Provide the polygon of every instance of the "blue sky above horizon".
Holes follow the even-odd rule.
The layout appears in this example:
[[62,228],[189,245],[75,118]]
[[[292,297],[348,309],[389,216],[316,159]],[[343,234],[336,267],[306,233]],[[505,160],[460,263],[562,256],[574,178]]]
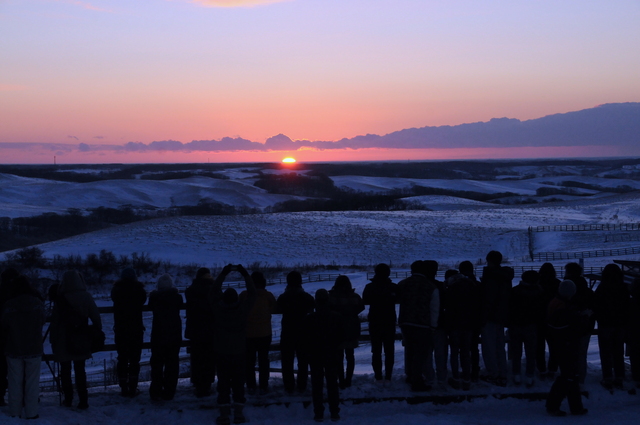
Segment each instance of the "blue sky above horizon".
[[[52,152],[34,150],[34,144],[119,145],[165,141],[219,140],[228,136],[262,143],[281,132],[294,140],[334,141],[366,134],[383,135],[407,128],[463,124],[505,117],[526,120],[590,108],[605,103],[640,101],[640,49],[636,48],[640,35],[640,3],[636,1],[554,1],[306,0],[266,1],[254,0],[89,0],[0,0],[0,139],[3,162],[47,162]],[[140,162],[142,153],[78,150],[57,152],[73,162]],[[333,156],[406,158],[410,152],[369,151],[332,152]],[[184,152],[185,160],[208,157],[222,161],[237,158],[230,153],[218,152]],[[309,148],[297,154],[311,160],[329,158],[329,154]],[[264,159],[266,152],[247,153],[243,158]],[[273,152],[273,158],[292,153]],[[451,150],[450,157],[463,155]]]

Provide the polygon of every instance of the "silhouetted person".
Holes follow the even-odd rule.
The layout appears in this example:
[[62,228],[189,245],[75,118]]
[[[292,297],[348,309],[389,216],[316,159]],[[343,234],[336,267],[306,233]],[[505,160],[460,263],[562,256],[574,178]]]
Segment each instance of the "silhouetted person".
[[87,291],[85,282],[80,273],[74,270],[64,272],[52,313],[50,339],[55,360],[60,363],[60,375],[61,385],[64,397],[63,405],[71,408],[73,397],[73,388],[71,376],[71,369],[73,364],[76,388],[79,400],[78,409],[88,409],[88,395],[85,366],[85,361],[92,357],[90,337],[86,331],[90,319],[93,325],[102,330],[101,316],[91,294]]
[[209,298],[214,284],[214,280],[208,268],[201,268],[196,271],[196,276],[191,285],[185,290],[186,308],[186,315],[185,338],[190,339],[190,357],[191,381],[195,387],[195,394],[198,398],[210,396],[212,385],[215,379],[216,369],[214,342],[215,325],[214,320],[214,310]]
[[[443,325],[442,320],[444,309],[443,300],[445,296],[446,288],[444,283],[436,279],[436,276],[439,266],[437,262],[431,259],[423,261],[425,275],[430,282],[438,288],[439,298],[439,307],[438,320],[435,328],[433,331],[433,350],[428,354],[427,367],[427,379],[432,382],[435,375],[437,387],[442,390],[446,389],[447,378],[448,342],[448,333]],[[434,361],[435,359],[435,374],[433,367]]]
[[[218,394],[217,401],[221,415],[216,419],[216,423],[220,425],[230,424],[231,402],[231,397],[233,394],[234,410],[234,424],[246,422],[246,418],[243,411],[246,400],[244,392],[246,363],[246,333],[247,319],[256,299],[256,289],[251,277],[241,264],[236,266],[226,265],[216,279],[212,290],[215,319],[215,346],[218,363]],[[221,286],[225,278],[232,271],[238,271],[245,280],[247,296],[241,301],[236,290],[228,287],[221,296],[215,294],[221,294]]]
[[329,293],[324,289],[320,289],[315,293],[316,311],[306,316],[303,323],[304,337],[304,347],[310,361],[314,417],[315,421],[322,421],[325,408],[323,404],[323,385],[326,380],[328,402],[331,417],[334,421],[339,419],[339,390],[338,377],[342,356],[342,345],[345,340],[345,333],[344,316],[330,309]]
[[121,390],[121,395],[131,397],[136,396],[140,367],[140,362],[144,333],[142,310],[147,298],[143,284],[138,281],[135,271],[131,268],[126,268],[122,271],[120,279],[116,281],[111,291],[111,298],[113,302],[114,314],[114,338],[118,357],[116,369]]
[[631,286],[630,321],[628,340],[627,344],[629,351],[632,378],[637,388],[640,388],[640,277],[634,280]]
[[[546,314],[541,317],[537,327],[536,360],[536,365],[541,379],[548,378],[552,380],[558,369],[558,363],[556,358],[552,356],[550,350],[548,361],[546,357],[547,335],[548,327],[546,321]],[[550,263],[545,263],[540,267],[539,274],[539,283],[543,291],[542,300],[545,310],[551,301],[557,294],[560,281],[557,277],[555,267]]]
[[569,280],[563,280],[559,286],[559,293],[551,302],[548,307],[547,316],[549,331],[550,350],[555,352],[559,361],[560,374],[556,379],[547,398],[546,407],[548,413],[553,416],[563,416],[567,413],[559,409],[565,396],[567,398],[571,414],[582,415],[588,412],[583,406],[580,393],[579,372],[579,361],[580,341],[584,334],[590,332],[589,328],[588,317],[580,312],[572,301],[576,291],[575,284]]
[[590,328],[588,333],[583,335],[579,345],[579,371],[580,383],[583,384],[585,380],[587,372],[587,359],[591,336],[593,330],[595,326],[595,317],[594,313],[595,303],[595,296],[593,291],[589,286],[586,280],[583,276],[583,269],[578,263],[572,262],[565,265],[565,274],[564,278],[572,281],[576,286],[576,293],[572,301],[580,313],[589,317],[588,323]]
[[[364,304],[370,306],[368,315],[369,331],[371,342],[372,364],[375,380],[380,382],[383,378],[387,381],[391,381],[395,359],[395,346],[396,324],[397,320],[396,307],[398,300],[398,286],[390,280],[390,267],[382,262],[376,266],[374,276],[364,289],[362,297]],[[383,371],[382,353],[384,349],[384,376]]]
[[598,323],[598,345],[601,362],[602,378],[601,384],[610,391],[613,387],[622,389],[625,376],[624,347],[628,329],[631,299],[627,285],[624,281],[624,274],[617,264],[607,264],[602,273],[602,280],[594,292],[595,296],[595,316]]
[[[286,393],[293,393],[296,388],[300,392],[304,392],[307,386],[308,374],[308,361],[305,354],[300,345],[303,337],[302,323],[305,316],[315,308],[315,299],[302,288],[302,275],[296,271],[292,271],[287,276],[287,285],[283,294],[278,297],[277,302],[276,312],[282,315],[280,345],[283,383]],[[297,356],[298,364],[297,383],[294,377],[294,361]]]
[[28,280],[25,276],[19,276],[13,279],[11,294],[2,307],[0,320],[5,340],[5,353],[8,366],[9,416],[21,416],[24,408],[24,419],[38,419],[39,385],[43,347],[42,330],[45,320],[44,304],[40,298],[34,294]]
[[411,276],[398,283],[399,302],[400,306],[398,322],[403,335],[405,354],[405,373],[413,391],[426,391],[431,388],[425,383],[424,371],[425,373],[429,354],[433,349],[433,331],[437,325],[440,307],[439,293],[437,287],[426,276],[424,261],[415,261],[411,266]]
[[521,384],[521,359],[524,345],[526,367],[525,372],[525,381],[528,388],[534,385],[537,335],[537,328],[540,321],[546,319],[546,311],[548,304],[544,304],[542,288],[538,285],[539,277],[538,272],[530,270],[523,273],[519,284],[512,288],[509,303],[510,310],[509,323],[509,345],[512,363],[512,375],[515,384]]
[[487,374],[486,381],[501,386],[506,386],[508,369],[505,347],[505,329],[509,316],[509,299],[514,273],[513,269],[509,267],[502,267],[502,254],[497,251],[490,251],[486,257],[487,265],[483,269],[481,280],[481,286],[483,293],[483,311],[482,354]]
[[476,301],[474,313],[476,317],[476,323],[472,330],[471,349],[471,382],[477,382],[479,378],[480,366],[480,352],[479,348],[480,342],[480,337],[482,329],[482,308],[483,304],[481,296],[482,296],[480,285],[474,273],[474,265],[469,261],[464,261],[459,264],[459,271],[472,282],[475,291],[478,297]]
[[446,290],[441,298],[441,302],[444,306],[444,312],[440,322],[447,332],[451,350],[450,361],[452,376],[449,380],[449,384],[455,389],[469,390],[471,382],[471,353],[473,333],[479,320],[479,313],[478,288],[473,280],[455,270],[449,270],[445,275]]
[[153,314],[151,337],[151,356],[150,360],[151,372],[151,383],[149,388],[150,398],[154,400],[172,400],[176,391],[179,374],[179,353],[182,340],[182,321],[179,313],[183,306],[183,300],[177,289],[173,284],[173,280],[170,275],[165,274],[158,279],[157,288],[149,296],[149,307]]
[[[11,291],[11,285],[13,284],[13,280],[19,276],[19,274],[17,270],[13,268],[6,268],[0,275],[0,311],[7,300],[9,299]],[[8,372],[6,359],[4,355],[0,355],[0,406],[4,406],[6,405],[4,397],[8,387],[8,382],[7,378]],[[0,327],[0,354],[4,353],[4,347],[5,341],[4,332]]]
[[358,316],[364,309],[364,304],[361,297],[354,290],[348,277],[344,275],[339,275],[336,279],[333,287],[329,292],[329,300],[331,309],[343,316],[345,329],[345,340],[343,344],[342,357],[346,359],[346,372],[344,368],[344,361],[342,361],[338,377],[340,388],[346,388],[351,386],[355,365],[355,359],[354,350],[358,345],[359,338],[361,331],[360,320]]
[[[260,394],[264,395],[268,392],[270,369],[269,351],[272,340],[272,328],[271,324],[272,314],[275,310],[276,306],[276,300],[273,294],[266,289],[266,280],[261,272],[252,272],[251,277],[256,288],[256,299],[247,319],[246,334],[246,345],[247,349],[246,354],[246,384],[247,388],[250,393],[255,392],[257,386],[255,374],[256,357],[258,361],[258,373],[259,377],[258,382]],[[245,290],[240,295],[240,300],[244,301],[249,293]]]

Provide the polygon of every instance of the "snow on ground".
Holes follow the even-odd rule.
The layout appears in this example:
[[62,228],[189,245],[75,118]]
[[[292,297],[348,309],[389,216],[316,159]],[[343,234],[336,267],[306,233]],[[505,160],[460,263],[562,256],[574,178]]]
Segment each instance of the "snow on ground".
[[193,177],[182,179],[161,181],[147,180],[112,180],[84,183],[76,183],[17,177],[12,175],[0,174],[0,216],[13,217],[27,216],[49,212],[64,212],[70,208],[87,209],[101,207],[117,208],[123,205],[130,205],[138,207],[167,208],[172,206],[197,205],[200,200],[214,201],[235,206],[262,208],[287,200],[300,198],[287,195],[268,194],[265,190],[255,187],[251,181],[214,179],[206,177]]
[[[117,255],[146,252],[155,258],[186,264],[195,263],[211,266],[232,263],[293,266],[302,265],[374,265],[380,262],[386,262],[396,266],[410,263],[416,259],[434,259],[451,266],[463,260],[477,261],[484,258],[488,250],[497,249],[512,263],[526,262],[529,254],[527,230],[529,226],[593,223],[637,223],[640,216],[640,194],[632,193],[595,199],[555,204],[540,204],[521,206],[496,206],[472,209],[457,209],[437,211],[411,211],[371,212],[367,211],[264,214],[237,216],[186,217],[159,219],[119,226],[40,245],[46,256],[95,253],[105,249]],[[554,233],[535,233],[535,251],[572,251],[590,244],[589,250],[630,246],[629,242],[621,239],[603,243],[603,234],[597,232],[564,234]],[[572,249],[573,238],[588,238],[579,242],[577,249]]]

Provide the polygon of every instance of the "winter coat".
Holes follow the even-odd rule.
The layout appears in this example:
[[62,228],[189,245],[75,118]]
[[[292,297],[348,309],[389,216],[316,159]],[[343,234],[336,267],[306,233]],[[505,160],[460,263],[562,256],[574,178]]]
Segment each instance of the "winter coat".
[[342,315],[344,319],[345,335],[345,340],[353,347],[357,347],[359,338],[361,333],[361,326],[358,314],[364,310],[364,304],[361,297],[356,293],[354,289],[349,288],[345,289],[335,287],[329,291],[329,303],[330,309]]
[[537,324],[546,318],[546,309],[548,304],[544,303],[542,288],[537,284],[522,282],[519,284],[511,289],[509,304],[510,313],[509,318],[509,326],[527,326]]
[[77,332],[87,328],[89,319],[96,328],[103,329],[99,311],[93,298],[87,290],[82,276],[77,271],[67,271],[63,276],[63,280],[59,287],[56,301],[53,309],[50,328],[50,341],[56,362],[85,360],[91,357],[91,345],[89,337],[85,332]]
[[[566,275],[565,279],[573,281],[576,286],[576,292],[571,301],[581,313],[589,311],[595,312],[595,295],[593,290],[589,286],[585,278],[578,275]],[[590,329],[593,330],[595,326],[595,314],[591,314],[589,321]]]
[[509,319],[509,298],[512,285],[512,280],[514,276],[514,271],[511,267],[493,266],[487,266],[483,268],[483,273],[481,279],[481,289],[483,293],[482,297],[483,299],[482,315],[483,323],[490,322],[506,325]]
[[185,290],[186,306],[186,321],[185,338],[202,343],[213,343],[215,329],[214,318],[214,309],[211,301],[214,279],[210,277],[202,277],[193,280],[191,285]]
[[629,324],[629,320],[631,301],[629,290],[626,283],[622,282],[602,281],[598,286],[594,292],[594,305],[595,317],[599,326],[614,327],[625,327]]
[[238,301],[232,304],[225,303],[221,298],[214,300],[215,327],[214,346],[216,351],[226,357],[234,355],[243,356],[246,351],[246,335],[247,319],[256,299],[256,292],[247,290],[247,294],[243,300],[238,299]]
[[425,276],[421,274],[415,273],[398,283],[399,303],[400,305],[398,322],[400,326],[411,326],[425,328],[437,328],[440,309],[440,303],[439,292],[436,285]]
[[472,330],[478,327],[480,311],[479,290],[476,281],[470,279],[462,274],[458,273],[450,277],[446,283],[446,290],[441,294],[442,316],[439,321],[441,326],[448,331],[459,330]]
[[341,357],[341,349],[343,344],[346,340],[345,335],[344,317],[340,314],[327,308],[320,308],[306,316],[303,321],[303,347],[308,356],[310,364],[314,365],[316,364],[327,365],[333,363],[339,364]]
[[151,334],[151,346],[163,347],[180,344],[182,340],[182,321],[180,315],[180,311],[183,306],[183,300],[176,287],[155,290],[150,293],[148,305],[153,313],[152,329]]
[[555,349],[562,373],[566,375],[577,376],[579,371],[579,353],[580,339],[591,332],[588,317],[580,312],[575,304],[558,295],[549,304],[547,312],[548,336],[551,342],[550,349]]
[[[256,299],[247,319],[246,332],[246,338],[257,338],[272,336],[272,329],[271,322],[272,314],[275,310],[276,306],[276,299],[273,294],[264,288],[256,289]],[[243,301],[248,297],[248,291],[243,291],[240,295],[240,300]]]
[[312,312],[315,307],[315,298],[303,290],[302,286],[294,285],[287,285],[284,292],[277,298],[276,313],[282,314],[281,331],[281,339],[299,339],[302,332],[302,323],[306,315]]
[[143,317],[142,311],[147,299],[147,295],[142,283],[136,280],[121,280],[116,281],[111,291],[111,298],[113,303],[114,315],[114,331],[117,338],[138,337],[144,332]]
[[27,358],[40,357],[43,352],[43,345],[42,330],[45,320],[44,303],[37,297],[30,294],[21,294],[5,302],[2,310],[1,321],[3,332],[5,338],[4,343],[5,355],[11,358]]
[[387,326],[395,326],[397,321],[396,306],[398,302],[398,285],[394,283],[388,278],[382,278],[375,276],[370,283],[365,286],[362,297],[364,304],[369,306],[368,320],[370,325]]

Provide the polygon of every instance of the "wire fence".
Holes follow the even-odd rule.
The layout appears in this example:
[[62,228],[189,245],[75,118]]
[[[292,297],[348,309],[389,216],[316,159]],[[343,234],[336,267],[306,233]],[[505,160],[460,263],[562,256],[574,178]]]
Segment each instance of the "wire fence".
[[636,231],[640,230],[640,223],[623,223],[621,224],[588,224],[566,225],[540,226],[535,226],[529,227],[529,231],[534,232],[559,232],[582,231]]
[[615,249],[599,250],[575,252],[542,252],[534,253],[532,256],[533,261],[553,261],[562,260],[581,259],[603,257],[607,257],[629,255],[640,254],[640,247],[631,247]]

